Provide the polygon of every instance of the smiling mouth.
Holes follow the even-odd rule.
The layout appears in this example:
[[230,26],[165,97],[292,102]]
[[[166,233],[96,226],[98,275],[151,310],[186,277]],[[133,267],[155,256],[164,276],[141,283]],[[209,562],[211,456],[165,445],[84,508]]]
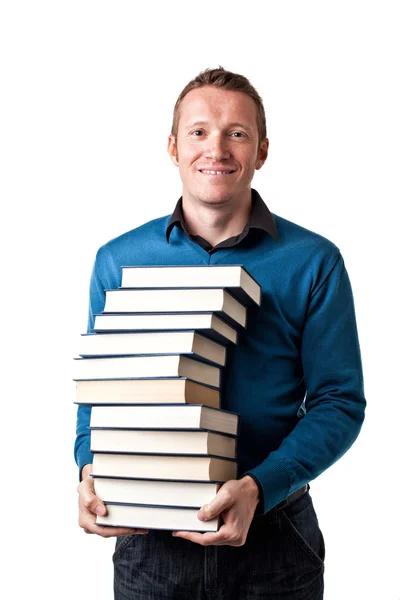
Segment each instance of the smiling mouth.
[[216,170],[200,169],[200,171],[201,173],[206,175],[223,176],[229,175],[235,172],[235,170]]

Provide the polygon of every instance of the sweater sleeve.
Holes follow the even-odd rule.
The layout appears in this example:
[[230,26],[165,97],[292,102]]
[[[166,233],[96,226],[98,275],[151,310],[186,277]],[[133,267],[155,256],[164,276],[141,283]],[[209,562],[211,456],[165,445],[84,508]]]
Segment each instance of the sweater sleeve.
[[264,461],[248,472],[258,479],[263,489],[264,502],[263,513],[267,512],[292,493],[319,475],[341,457],[350,447],[358,435],[364,418],[365,406],[361,360],[351,285],[340,253],[325,278],[313,292],[310,298],[302,335],[301,356],[306,391],[305,414],[282,442],[277,450],[270,453]]
[[[93,457],[90,451],[90,432],[89,427],[90,421],[91,407],[79,405],[77,412],[76,435],[74,450],[75,460],[81,473],[82,468],[87,464],[92,463]],[[100,278],[98,271],[98,262],[97,257],[93,268],[90,283],[89,314],[87,331],[92,334],[94,325],[94,315],[100,313],[104,309],[105,299],[105,288]]]

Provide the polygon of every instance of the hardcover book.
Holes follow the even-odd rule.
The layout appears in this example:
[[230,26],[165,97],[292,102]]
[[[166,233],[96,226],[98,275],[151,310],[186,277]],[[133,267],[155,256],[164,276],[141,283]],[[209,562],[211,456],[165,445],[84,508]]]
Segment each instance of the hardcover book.
[[205,266],[195,265],[173,266],[122,266],[122,288],[162,288],[187,287],[200,288],[221,287],[226,288],[241,301],[247,304],[252,303],[261,304],[261,287],[257,282],[242,265],[209,265]]
[[82,380],[76,381],[76,403],[84,405],[123,404],[202,404],[219,409],[221,403],[220,390],[191,380],[182,376],[168,379],[151,378],[143,379],[134,379]]
[[212,481],[220,483],[237,478],[237,462],[232,459],[209,456],[191,456],[183,455],[179,456],[163,455],[123,454],[113,453],[93,453],[93,474],[111,477],[122,477],[131,478],[188,481]]
[[94,480],[95,493],[103,502],[112,502],[145,504],[149,505],[156,504],[168,506],[184,506],[196,508],[210,502],[215,497],[222,484],[212,482],[170,481],[113,478],[93,476]]
[[103,313],[95,315],[94,328],[94,332],[143,331],[157,331],[196,330],[219,343],[224,344],[232,343],[237,344],[239,335],[238,330],[234,327],[212,312],[190,313],[167,313],[133,313],[123,314]]
[[221,371],[219,367],[180,355],[149,356],[130,356],[78,358],[74,359],[74,380],[103,379],[159,378],[174,377],[187,377],[195,381],[219,388],[221,384]]
[[189,354],[196,358],[225,366],[227,348],[194,331],[182,331],[180,332],[165,332],[103,333],[81,334],[79,355],[84,357],[97,356],[158,355],[179,354]]
[[205,429],[214,432],[237,436],[239,429],[239,415],[235,413],[221,409],[200,405],[151,405],[93,406],[91,411],[90,428],[121,429]]
[[130,505],[106,503],[108,514],[105,516],[97,516],[96,521],[97,525],[110,526],[117,526],[139,528],[165,530],[179,530],[204,532],[209,531],[216,532],[219,528],[219,522],[218,517],[204,522],[197,518],[199,507],[194,509],[192,508]]
[[221,313],[224,319],[234,326],[240,325],[245,328],[247,308],[235,298],[226,290],[218,288],[206,288],[194,289],[188,288],[166,289],[120,289],[106,290],[104,313],[145,313],[152,312],[159,313],[170,312],[174,313],[191,312],[211,312]]
[[91,429],[91,452],[141,453],[178,455],[182,454],[201,455],[211,455],[230,458],[236,458],[236,442],[237,438],[208,431],[198,431],[192,430],[188,431],[162,430]]

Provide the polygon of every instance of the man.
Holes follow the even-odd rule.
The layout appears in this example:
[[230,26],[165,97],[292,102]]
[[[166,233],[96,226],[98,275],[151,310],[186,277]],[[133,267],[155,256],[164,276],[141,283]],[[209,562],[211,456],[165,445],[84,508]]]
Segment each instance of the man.
[[223,523],[218,533],[164,532],[96,527],[94,515],[106,513],[103,503],[94,495],[89,450],[89,408],[79,407],[75,458],[81,470],[80,497],[80,524],[86,532],[118,536],[115,558],[115,598],[192,598],[320,600],[323,596],[324,544],[307,485],[348,450],[360,431],[365,409],[361,365],[351,288],[340,252],[330,241],[271,213],[251,184],[255,170],[262,168],[268,153],[264,108],[260,96],[246,78],[219,68],[203,72],[186,86],[176,103],[168,150],[173,163],[178,167],[184,190],[172,215],[146,224],[106,244],[98,252],[92,276],[89,329],[93,326],[93,315],[104,310],[104,290],[120,286],[121,265],[214,264],[243,264],[262,286],[262,307],[250,312],[246,332],[239,345],[229,351],[223,393],[223,407],[241,415],[241,429],[238,446],[239,479],[225,483],[211,503],[200,510],[199,518],[207,520],[221,513]]

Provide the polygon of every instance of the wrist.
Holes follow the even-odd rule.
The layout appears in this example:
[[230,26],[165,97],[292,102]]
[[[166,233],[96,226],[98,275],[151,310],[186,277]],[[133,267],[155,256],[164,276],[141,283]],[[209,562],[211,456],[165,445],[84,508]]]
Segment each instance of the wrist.
[[254,499],[254,500],[257,505],[260,499],[259,490],[259,489],[258,485],[252,477],[248,475],[245,475],[241,480],[244,484],[245,485],[246,493],[247,494]]
[[92,464],[87,464],[85,465],[84,465],[81,471],[81,481],[87,477],[92,471]]
[[258,501],[256,505],[255,511],[255,515],[258,515],[263,514],[264,496],[263,489],[257,477],[253,475],[254,474],[250,472],[243,475],[242,478],[250,479],[256,486],[258,490],[258,495],[257,497]]

